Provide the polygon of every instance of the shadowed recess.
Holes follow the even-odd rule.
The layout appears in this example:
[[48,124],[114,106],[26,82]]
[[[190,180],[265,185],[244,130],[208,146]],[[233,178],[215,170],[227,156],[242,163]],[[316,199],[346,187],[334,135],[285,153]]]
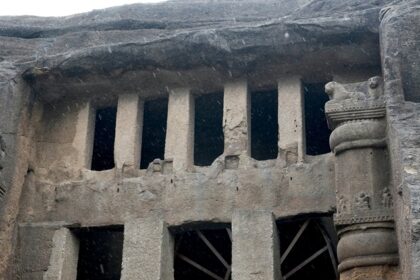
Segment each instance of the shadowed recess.
[[167,98],[161,98],[159,99],[151,100],[144,102],[144,116],[143,120],[142,143],[141,156],[140,169],[147,169],[148,165],[155,159],[164,159],[165,143],[166,132],[167,122],[168,100]]
[[257,160],[265,160],[277,158],[278,152],[278,94],[277,90],[270,90],[272,91],[256,92],[251,93],[251,157]]
[[305,116],[306,151],[307,155],[318,155],[328,153],[330,152],[329,139],[331,132],[328,127],[324,107],[329,98],[325,91],[324,87],[326,83],[316,83],[312,84],[304,84]]
[[111,169],[115,167],[114,160],[114,149],[115,133],[116,117],[117,107],[107,107],[96,110],[95,125],[95,129],[93,149],[91,169],[98,171]]
[[90,228],[76,229],[73,231],[78,238],[80,242],[79,257],[77,271],[77,280],[119,280],[121,276],[123,240],[123,227],[113,227],[111,228]]
[[226,280],[231,279],[231,253],[232,245],[230,228],[224,228],[222,229],[217,229],[195,230],[180,232],[175,235],[175,261],[174,266],[175,280]]
[[223,92],[218,93],[208,94],[195,97],[195,118],[194,141],[194,164],[200,166],[209,166],[217,157],[223,153],[224,145],[223,122]]
[[281,269],[283,278],[287,280],[302,280],[313,279],[336,280],[338,275],[337,270],[335,238],[329,230],[329,223],[333,224],[331,218],[314,218],[309,217],[305,218],[298,218],[286,221],[278,221],[277,224],[280,241]]

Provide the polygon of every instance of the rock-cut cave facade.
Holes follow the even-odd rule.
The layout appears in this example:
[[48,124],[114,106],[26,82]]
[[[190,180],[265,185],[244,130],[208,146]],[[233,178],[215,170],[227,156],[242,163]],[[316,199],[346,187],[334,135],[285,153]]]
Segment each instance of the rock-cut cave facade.
[[0,280],[24,279],[65,280],[99,279],[150,280],[285,280],[314,279],[415,280],[420,276],[420,1],[365,0],[233,1],[173,0],[156,4],[134,4],[65,17],[0,17]]

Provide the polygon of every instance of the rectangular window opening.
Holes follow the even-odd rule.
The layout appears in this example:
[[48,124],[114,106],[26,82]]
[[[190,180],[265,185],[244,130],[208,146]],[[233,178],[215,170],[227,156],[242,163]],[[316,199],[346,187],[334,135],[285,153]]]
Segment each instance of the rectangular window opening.
[[304,84],[305,122],[306,148],[306,154],[311,155],[318,155],[328,153],[330,152],[329,139],[331,132],[328,127],[324,107],[329,98],[324,89],[326,83],[314,83],[310,84]]
[[114,160],[114,147],[115,135],[116,117],[117,107],[108,107],[104,108],[96,109],[95,124],[94,139],[93,148],[91,169],[97,171],[112,169],[115,165]]
[[159,99],[145,101],[144,106],[143,128],[142,133],[142,142],[140,166],[141,169],[147,169],[150,163],[155,159],[164,159],[165,145],[166,131],[167,125],[168,103],[168,98],[161,98]]
[[[280,249],[280,253],[282,261],[281,266],[281,271],[284,278],[296,280],[317,279],[334,280],[338,279],[336,263],[336,242],[337,238],[332,217],[323,217],[315,215],[307,215],[299,217],[295,217],[285,220],[281,220],[277,221],[277,226],[279,238]],[[303,261],[316,254],[318,255],[311,261],[311,265],[298,267]]]
[[223,120],[223,92],[215,93],[197,96],[195,98],[195,117],[194,140],[194,164],[198,166],[208,166],[212,164],[215,159],[223,153],[224,147]]
[[104,280],[119,280],[121,276],[122,262],[123,238],[123,226],[116,226],[118,227],[90,228],[84,228],[74,229],[73,232],[79,240],[79,255],[77,269],[77,280],[93,279]]
[[272,91],[253,92],[251,95],[251,157],[257,160],[265,160],[277,158],[278,154],[278,94],[277,90],[270,90]]
[[185,230],[175,233],[175,250],[174,273],[174,280],[194,280],[198,279],[203,280],[226,279],[231,279],[231,252],[232,248],[231,231],[230,226],[226,225],[215,228],[204,228],[193,230]]

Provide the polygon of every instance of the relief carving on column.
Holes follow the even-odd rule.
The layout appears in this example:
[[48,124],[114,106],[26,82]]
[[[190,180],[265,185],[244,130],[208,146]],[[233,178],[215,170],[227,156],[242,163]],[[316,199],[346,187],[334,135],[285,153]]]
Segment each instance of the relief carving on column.
[[364,192],[360,192],[362,193],[358,193],[355,198],[355,205],[357,209],[362,211],[364,210],[368,210],[371,208],[370,203],[370,196]]
[[[338,270],[341,274],[341,279],[350,279],[345,272],[363,267],[398,265],[398,251],[393,221],[392,196],[389,186],[390,170],[386,140],[385,102],[383,95],[383,82],[381,77],[375,76],[364,82],[348,84],[342,84],[335,82],[328,83],[325,88],[330,100],[324,105],[329,127],[332,131],[330,138],[330,146],[335,156],[335,175],[337,211],[333,219],[338,230],[339,241],[337,249],[339,263]],[[360,244],[369,244],[369,246],[364,246]]]
[[[386,137],[385,106],[383,94],[383,82],[381,77],[375,76],[364,82],[347,84],[342,84],[335,82],[328,83],[325,87],[326,91],[330,98],[325,107],[329,128],[333,130],[330,139],[331,150],[336,154],[337,178],[337,212],[335,216],[335,222],[339,225],[367,222],[376,222],[389,221],[393,219],[392,207],[392,199],[388,186],[388,174],[389,170],[386,147]],[[351,149],[353,153],[345,153]]]
[[337,196],[337,214],[340,215],[344,214],[348,214],[348,212],[349,208],[347,199],[342,195]]
[[392,196],[388,187],[385,187],[382,194],[382,203],[383,207],[388,208],[392,208],[393,206],[393,201]]

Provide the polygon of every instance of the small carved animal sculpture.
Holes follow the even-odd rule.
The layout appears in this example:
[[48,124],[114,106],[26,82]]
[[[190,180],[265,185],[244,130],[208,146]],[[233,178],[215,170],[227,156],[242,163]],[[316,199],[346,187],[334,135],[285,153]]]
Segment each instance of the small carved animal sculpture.
[[368,81],[369,88],[368,89],[369,97],[373,99],[377,99],[381,97],[383,94],[383,82],[382,77],[378,76],[371,77]]
[[338,83],[333,81],[334,82],[330,82],[325,85],[325,91],[328,95],[330,99],[335,101],[344,100],[350,98],[350,92],[347,91],[344,87],[344,86]]
[[340,101],[348,99],[356,99],[361,100],[365,99],[365,95],[361,92],[352,92],[348,91],[342,84],[332,81],[334,82],[330,82],[325,85],[325,91],[328,95],[330,99],[331,100],[336,101]]

